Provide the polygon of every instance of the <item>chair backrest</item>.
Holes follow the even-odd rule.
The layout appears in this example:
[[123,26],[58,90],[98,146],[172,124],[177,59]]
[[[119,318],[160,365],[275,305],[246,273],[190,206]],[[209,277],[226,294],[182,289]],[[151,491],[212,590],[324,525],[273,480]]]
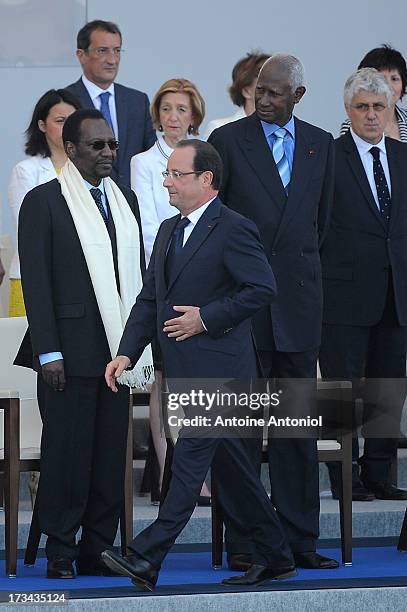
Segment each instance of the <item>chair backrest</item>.
[[[30,369],[13,365],[13,362],[27,328],[27,317],[17,317],[15,318],[0,318],[0,389],[5,390],[18,391],[20,398],[20,440],[21,448],[32,448],[39,447],[41,435],[42,426],[38,408],[36,388],[36,373]],[[1,426],[0,435],[0,446],[3,439],[3,415],[0,411]]]

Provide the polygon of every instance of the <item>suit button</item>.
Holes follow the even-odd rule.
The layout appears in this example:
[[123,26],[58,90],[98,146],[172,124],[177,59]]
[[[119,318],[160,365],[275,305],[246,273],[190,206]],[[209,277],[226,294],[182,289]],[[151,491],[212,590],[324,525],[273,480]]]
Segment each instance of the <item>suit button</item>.
[[301,249],[300,256],[304,256],[304,253]]
[[387,237],[386,242],[390,242],[390,238],[388,238]]
[[302,288],[305,284],[303,280],[302,279],[300,282],[299,280],[299,284]]
[[170,301],[169,300],[165,300],[165,304],[168,305],[170,304]]
[[274,251],[271,251],[271,255],[274,256],[276,255],[276,251],[272,250]]

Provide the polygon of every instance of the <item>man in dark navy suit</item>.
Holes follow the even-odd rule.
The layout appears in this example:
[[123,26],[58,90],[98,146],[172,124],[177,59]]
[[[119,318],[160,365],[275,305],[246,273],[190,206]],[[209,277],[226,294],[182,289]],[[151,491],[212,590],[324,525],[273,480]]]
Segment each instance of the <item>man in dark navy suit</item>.
[[[392,485],[391,465],[396,460],[400,418],[406,394],[407,308],[407,146],[383,135],[388,121],[388,109],[392,104],[392,91],[383,75],[371,68],[363,68],[348,78],[344,91],[345,107],[351,122],[351,130],[335,141],[336,159],[334,201],[331,226],[321,252],[324,289],[324,307],[320,365],[323,377],[355,380],[357,389],[360,378],[365,377],[362,433],[365,437],[363,456],[359,459],[358,439],[353,440],[353,499],[363,501],[375,499],[407,500],[407,492]],[[333,496],[338,498],[340,491],[339,466],[329,463]]]
[[66,88],[80,100],[83,108],[96,108],[103,113],[120,145],[111,175],[114,180],[130,188],[130,163],[131,157],[150,148],[154,143],[156,139],[149,111],[149,101],[147,95],[140,91],[123,86],[114,82],[118,72],[121,54],[122,37],[119,28],[115,23],[99,20],[95,20],[86,24],[79,32],[77,36],[77,55],[83,70],[83,76],[78,80]]
[[[157,332],[167,378],[171,389],[172,379],[213,378],[253,379],[258,377],[257,358],[251,331],[251,316],[270,302],[276,291],[274,278],[253,223],[222,205],[217,195],[220,184],[222,163],[217,151],[207,143],[196,140],[186,140],[179,143],[169,159],[164,184],[168,189],[170,201],[182,214],[163,222],[158,233],[143,288],[129,317],[118,351],[119,356],[108,365],[105,379],[112,390],[116,390],[116,378],[134,361]],[[155,586],[161,563],[192,514],[206,474],[213,460],[223,463],[228,456],[232,471],[224,475],[224,487],[235,499],[240,511],[232,519],[249,533],[254,543],[253,565],[245,575],[228,579],[225,583],[254,585],[276,578],[288,577],[295,574],[292,556],[276,513],[261,483],[247,451],[246,441],[238,437],[222,438],[211,432],[210,437],[189,437],[182,427],[174,452],[171,483],[157,520],[134,539],[130,545],[131,554],[124,559],[107,550],[102,557],[110,568],[132,578],[135,584],[150,590]],[[240,490],[234,491],[232,473],[239,476]]]
[[[260,72],[255,93],[256,112],[252,115],[215,130],[208,139],[219,152],[224,162],[224,178],[220,196],[226,205],[254,221],[258,227],[263,245],[276,276],[278,295],[275,301],[260,312],[254,319],[255,337],[265,375],[286,380],[285,385],[290,384],[288,379],[306,379],[300,385],[292,384],[294,393],[308,380],[311,394],[320,343],[322,316],[322,283],[319,250],[327,231],[333,191],[333,139],[330,134],[293,116],[293,109],[305,93],[303,67],[296,57],[276,53],[265,63]],[[316,439],[273,439],[268,446],[272,498],[289,540],[298,567],[319,569],[337,567],[337,562],[317,554],[315,550],[319,531],[319,484]],[[233,533],[228,525],[227,542],[230,567],[246,567],[250,562],[250,544],[242,533]]]

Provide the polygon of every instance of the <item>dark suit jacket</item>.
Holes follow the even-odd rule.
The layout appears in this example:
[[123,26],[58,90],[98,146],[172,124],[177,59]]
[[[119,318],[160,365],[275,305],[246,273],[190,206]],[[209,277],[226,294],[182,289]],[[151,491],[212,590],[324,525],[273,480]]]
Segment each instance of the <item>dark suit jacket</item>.
[[376,205],[357,149],[351,134],[347,134],[335,140],[336,160],[334,203],[330,228],[321,253],[322,257],[324,292],[324,323],[351,325],[374,325],[381,319],[386,299],[389,275],[392,275],[397,313],[400,325],[407,325],[407,145],[389,138],[385,140],[390,173],[392,206],[390,224],[383,220]]
[[[129,356],[133,364],[137,359],[158,330],[158,338],[163,357],[166,376],[172,378],[249,378],[258,375],[257,360],[251,330],[251,318],[254,313],[272,300],[275,294],[275,280],[263,250],[254,224],[222,205],[220,200],[216,199],[209,206],[200,219],[184,247],[179,264],[168,287],[165,278],[165,261],[167,249],[174,228],[179,219],[179,215],[163,222],[158,232],[143,288],[130,315],[117,353]],[[173,309],[173,305],[192,305],[201,307],[201,315],[208,331],[179,342],[162,332],[164,322],[178,315]]]
[[221,197],[228,206],[251,219],[257,224],[264,247],[277,280],[278,296],[271,306],[256,317],[254,327],[258,348],[268,350],[275,348],[280,351],[304,351],[318,346],[320,341],[322,310],[322,287],[319,248],[326,234],[332,201],[333,179],[333,140],[331,134],[295,118],[295,130],[296,140],[293,167],[288,198],[286,198],[279,174],[259,120],[256,114],[224,126],[214,131],[208,141],[217,148],[224,162],[224,177]]
[[[145,93],[114,83],[116,111],[117,115],[119,148],[117,158],[111,176],[115,181],[130,188],[130,161],[133,156],[148,149],[154,144],[156,137],[152,124],[149,109],[149,100]],[[65,88],[78,98],[83,108],[95,108],[81,78]]]
[[[59,350],[63,355],[66,376],[102,376],[111,356],[84,255],[71,215],[61,191],[59,181],[55,179],[32,190],[26,195],[21,207],[19,219],[19,251],[24,297],[29,325],[28,330],[15,361],[16,365],[39,368],[38,355]],[[141,228],[139,211],[136,196],[126,187],[121,188]],[[140,262],[144,266],[144,253],[140,231]]]

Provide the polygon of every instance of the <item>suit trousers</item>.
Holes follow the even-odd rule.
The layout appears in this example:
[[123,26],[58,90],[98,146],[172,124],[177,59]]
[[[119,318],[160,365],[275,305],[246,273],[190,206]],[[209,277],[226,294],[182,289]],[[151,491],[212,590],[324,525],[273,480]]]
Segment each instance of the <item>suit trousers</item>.
[[[361,477],[365,484],[391,484],[391,463],[396,459],[401,415],[406,395],[406,371],[407,327],[399,326],[395,308],[393,287],[390,281],[383,315],[379,322],[373,326],[323,325],[321,349],[319,359],[322,377],[353,380],[356,398],[361,392],[364,400],[362,422],[362,436],[365,436],[363,456],[359,459],[358,441],[356,435],[353,442],[354,477],[358,477],[357,460],[361,466]],[[332,486],[337,488],[339,483],[339,466],[334,462],[328,465]],[[363,389],[358,391],[361,377],[367,378]],[[388,431],[388,437],[379,437],[380,433]],[[387,384],[386,379],[391,379]]]
[[[285,567],[293,564],[292,556],[276,513],[262,485],[241,438],[195,438],[179,437],[174,450],[171,481],[167,495],[161,506],[157,520],[137,536],[129,546],[132,550],[158,568],[193,513],[204,479],[213,460],[219,468],[217,472],[226,493],[230,498],[238,512],[233,518],[253,542],[255,563]],[[234,479],[238,479],[240,487],[236,489]],[[232,470],[225,469],[226,459]]]
[[[47,385],[39,374],[37,386],[39,404],[43,425],[41,448],[41,469],[38,496],[40,528],[47,536],[46,551],[47,557],[64,556],[73,560],[81,556],[91,556],[98,555],[113,544],[124,502],[124,479],[129,411],[129,387],[120,386],[117,394],[112,393],[105,383],[104,377],[67,377],[66,386],[64,392],[56,392]],[[81,543],[76,544],[76,533],[82,525]]]
[[[319,472],[317,450],[317,442],[315,438],[282,438],[274,437],[268,440],[268,458],[271,489],[271,498],[291,548],[292,552],[314,552],[319,535]],[[314,388],[316,384],[316,363],[318,350],[315,349],[303,352],[291,353],[276,351],[260,351],[259,356],[265,378],[297,379],[307,379],[306,384]],[[230,506],[226,492],[221,486],[219,493],[220,501],[225,515],[226,533],[226,547],[229,554],[252,553],[252,544],[243,532],[235,527],[229,519]],[[260,473],[262,440],[246,440],[246,444],[251,446],[251,456],[258,473]],[[237,477],[233,483],[236,490],[242,487]],[[303,412],[308,413],[307,401],[304,400]]]

